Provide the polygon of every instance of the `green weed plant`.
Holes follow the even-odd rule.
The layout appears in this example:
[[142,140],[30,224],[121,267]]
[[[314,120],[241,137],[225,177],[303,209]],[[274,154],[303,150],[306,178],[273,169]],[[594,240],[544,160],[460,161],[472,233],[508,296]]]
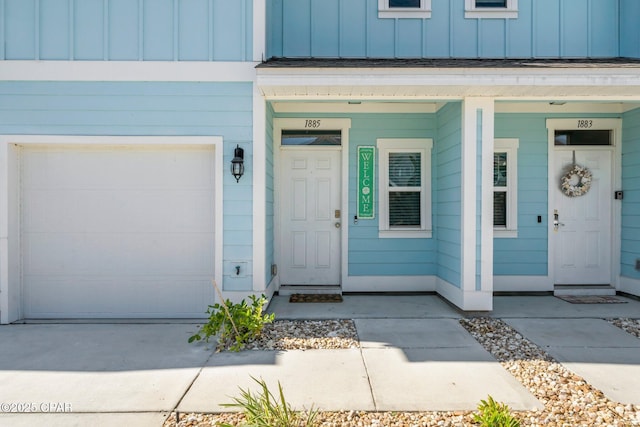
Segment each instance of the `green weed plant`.
[[[233,398],[234,403],[224,404],[221,406],[242,409],[246,419],[244,427],[310,427],[314,426],[317,412],[313,407],[310,410],[302,412],[294,411],[291,406],[286,400],[284,394],[281,384],[278,381],[278,396],[275,396],[269,389],[264,380],[257,380],[254,376],[250,377],[260,386],[260,393],[253,393],[248,389],[245,390],[240,387],[240,397]],[[222,427],[234,427],[229,424],[223,424]]]
[[489,395],[487,400],[481,400],[481,401],[477,408],[478,412],[473,415],[473,420],[481,426],[484,427],[520,427],[520,422],[516,417],[512,415],[510,408],[505,404],[497,402]]
[[212,336],[218,336],[217,351],[227,350],[238,351],[242,350],[247,342],[259,337],[265,324],[273,322],[275,315],[262,313],[268,299],[263,295],[259,298],[251,294],[249,304],[243,299],[240,303],[234,304],[228,299],[221,304],[217,303],[208,307],[207,313],[209,317],[208,322],[203,325],[198,332],[189,338],[188,343],[204,339],[207,343]]

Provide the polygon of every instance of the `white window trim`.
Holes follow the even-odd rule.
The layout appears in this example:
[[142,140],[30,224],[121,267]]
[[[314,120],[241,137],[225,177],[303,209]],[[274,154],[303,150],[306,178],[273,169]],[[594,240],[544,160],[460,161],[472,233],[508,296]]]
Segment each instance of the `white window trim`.
[[[517,199],[518,195],[518,169],[517,154],[519,146],[519,139],[496,139],[494,143],[494,152],[507,152],[507,223],[506,227],[494,227],[494,237],[501,238],[518,238],[518,203]],[[501,187],[494,187],[494,192]]]
[[[432,238],[432,233],[431,168],[431,153],[433,145],[433,139],[410,139],[398,138],[396,139],[377,139],[377,146],[379,154],[379,211],[379,238]],[[388,153],[399,151],[422,152],[421,176],[422,180],[421,185],[422,191],[421,206],[421,227],[414,229],[393,229],[389,228],[388,195]]]
[[465,18],[474,19],[480,19],[484,18],[495,19],[513,19],[518,17],[518,0],[507,0],[507,8],[498,8],[476,7],[476,0],[465,0]]
[[431,0],[421,0],[421,4],[420,8],[389,8],[389,0],[378,0],[378,7],[379,11],[378,16],[380,18],[431,18]]

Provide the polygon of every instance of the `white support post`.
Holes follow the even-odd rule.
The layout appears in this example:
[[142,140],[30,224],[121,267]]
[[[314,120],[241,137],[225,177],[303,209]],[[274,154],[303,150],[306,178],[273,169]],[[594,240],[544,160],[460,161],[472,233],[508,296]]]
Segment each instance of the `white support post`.
[[266,102],[254,81],[253,98],[253,139],[252,150],[253,154],[252,158],[253,178],[253,290],[256,292],[264,292],[268,283],[266,283],[265,257],[266,245],[266,219],[265,215],[266,203],[266,189],[265,185],[266,179]]
[[[492,184],[494,121],[494,100],[490,98],[464,98],[462,115],[462,171],[461,276],[462,308],[466,310],[491,310],[493,297],[493,208]],[[481,183],[478,189],[478,178]]]
[[267,37],[266,30],[266,0],[253,0],[253,41],[252,39],[253,47],[253,62],[262,62],[266,53],[266,41]]

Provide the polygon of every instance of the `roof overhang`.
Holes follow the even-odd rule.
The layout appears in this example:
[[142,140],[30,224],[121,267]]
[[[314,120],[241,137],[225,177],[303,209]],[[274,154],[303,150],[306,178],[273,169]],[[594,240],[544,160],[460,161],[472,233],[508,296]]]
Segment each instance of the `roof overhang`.
[[473,64],[483,64],[483,66],[432,66],[425,67],[413,66],[367,66],[367,62],[363,60],[352,66],[347,65],[331,66],[332,62],[328,61],[320,66],[314,61],[315,67],[299,61],[271,66],[264,64],[257,67],[257,85],[262,94],[269,100],[299,100],[304,99],[325,100],[348,99],[406,100],[457,99],[476,96],[510,99],[547,99],[569,98],[577,100],[599,100],[640,101],[640,65],[637,61],[625,62],[572,63],[560,62],[508,67],[513,61],[497,66],[481,62],[467,62]]

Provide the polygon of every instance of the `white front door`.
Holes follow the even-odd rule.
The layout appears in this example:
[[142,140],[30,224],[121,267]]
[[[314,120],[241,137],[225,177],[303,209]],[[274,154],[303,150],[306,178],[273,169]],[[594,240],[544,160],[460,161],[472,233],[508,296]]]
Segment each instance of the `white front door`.
[[[611,254],[612,228],[612,160],[613,150],[606,148],[599,148],[590,149],[575,147],[576,150],[556,149],[554,156],[555,181],[551,185],[553,196],[552,212],[557,214],[558,225],[552,234],[553,241],[555,270],[555,284],[571,285],[600,284],[611,284],[611,270],[612,258]],[[560,186],[561,178],[574,163],[573,155],[575,151],[575,164],[588,167],[592,174],[592,184],[590,190],[582,196],[570,197],[562,193]],[[554,228],[554,217],[550,221],[550,225]]]
[[280,269],[280,282],[284,285],[340,285],[341,235],[341,151],[335,148],[317,149],[306,147],[282,148],[280,159],[280,249],[281,254]]

